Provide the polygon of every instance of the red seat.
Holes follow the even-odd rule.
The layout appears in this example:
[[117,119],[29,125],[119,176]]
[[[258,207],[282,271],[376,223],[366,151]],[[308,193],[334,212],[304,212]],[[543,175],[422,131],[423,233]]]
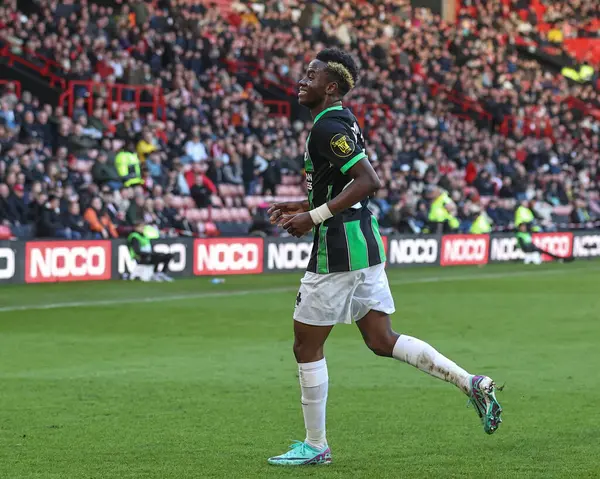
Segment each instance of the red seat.
[[253,196],[248,196],[245,201],[248,208],[253,209],[258,205],[258,202],[257,197]]
[[238,216],[241,222],[247,223],[251,222],[251,217],[250,213],[247,208],[238,208]]
[[211,222],[208,222],[204,224],[204,230],[206,235],[209,236],[218,236],[219,234],[218,228],[217,228],[215,224]]
[[572,206],[570,205],[561,205],[559,206],[555,206],[553,210],[553,214],[560,216],[569,216],[572,211]]
[[225,208],[221,210],[222,220],[220,221],[225,222],[229,222],[233,221],[231,210],[227,208]]
[[6,226],[0,225],[0,240],[7,240],[12,238],[12,233],[10,228]]

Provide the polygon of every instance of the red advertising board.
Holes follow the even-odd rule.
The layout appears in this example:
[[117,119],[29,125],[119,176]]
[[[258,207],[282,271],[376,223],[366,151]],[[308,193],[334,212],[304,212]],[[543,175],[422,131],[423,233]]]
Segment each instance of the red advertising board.
[[226,238],[221,239],[198,239],[194,241],[194,275],[200,275],[256,274],[263,272],[263,253],[264,247],[262,238]]
[[[536,246],[543,250],[561,257],[567,257],[571,256],[573,249],[573,232],[556,232],[554,233],[538,233],[533,235],[533,241]],[[542,255],[542,259],[545,261],[552,261],[552,258],[546,255]]]
[[111,261],[112,245],[110,241],[99,240],[101,241],[58,241],[30,242],[26,243],[25,260],[25,282],[30,283],[72,281],[107,280],[111,278],[112,265]]
[[444,235],[442,239],[440,262],[441,266],[472,265],[482,265],[487,263],[490,240],[489,235]]

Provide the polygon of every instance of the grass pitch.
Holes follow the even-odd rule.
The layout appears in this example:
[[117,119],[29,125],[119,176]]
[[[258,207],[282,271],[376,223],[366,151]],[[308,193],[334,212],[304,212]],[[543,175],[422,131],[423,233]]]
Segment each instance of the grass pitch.
[[327,347],[330,382],[328,409],[328,435],[334,463],[326,468],[284,469],[267,466],[266,457],[285,451],[292,439],[303,439],[300,395],[292,353],[291,316],[300,274],[287,274],[228,278],[224,285],[211,285],[206,277],[167,284],[144,284],[120,282],[0,287],[0,477],[5,479],[154,478],[158,479],[319,477],[328,478],[546,477],[600,477],[600,319],[599,262],[582,262],[569,265],[507,265],[478,268],[392,270],[389,274],[396,302],[395,329],[427,341],[472,372],[488,374],[507,386],[499,398],[505,410],[504,423],[494,436],[485,435],[474,411],[465,407],[466,398],[455,388],[398,362],[376,357],[365,348],[354,325],[335,327]]

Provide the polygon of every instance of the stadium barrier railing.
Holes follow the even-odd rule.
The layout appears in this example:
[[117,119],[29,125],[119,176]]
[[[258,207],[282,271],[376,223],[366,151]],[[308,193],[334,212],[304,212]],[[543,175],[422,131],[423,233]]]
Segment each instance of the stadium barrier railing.
[[18,98],[22,97],[21,96],[22,87],[20,82],[16,80],[14,80],[0,79],[0,88],[4,88],[4,86],[9,85],[13,85],[14,87],[14,92],[17,97]]
[[[58,241],[0,241],[0,283],[36,283],[111,280],[119,279],[135,266],[124,240]],[[173,259],[170,263],[168,273],[175,277],[214,276],[284,272],[299,272],[306,268],[313,243],[310,239],[247,237],[199,239],[181,237],[155,240],[153,246],[155,251],[173,253]],[[405,268],[431,266],[481,265],[523,260],[523,254],[517,245],[516,238],[511,233],[496,233],[489,235],[430,235],[424,236],[390,235],[384,237],[388,268]],[[541,248],[554,254],[585,259],[600,257],[600,230],[579,230],[534,234],[534,242]]]
[[14,54],[11,50],[11,46],[7,41],[0,50],[0,57],[6,58],[7,66],[11,67],[14,65],[20,65],[37,73],[42,77],[47,79],[51,87],[59,87],[63,89],[66,87],[66,80],[52,73],[51,65],[46,61],[40,61],[42,65],[34,63],[22,56]]
[[66,108],[69,116],[73,115],[74,104],[78,97],[84,98],[88,115],[92,115],[96,98],[101,97],[105,99],[111,119],[117,119],[120,113],[133,108],[137,110],[147,109],[152,111],[154,118],[166,120],[166,101],[162,88],[150,85],[136,85],[94,82],[90,81],[70,81],[67,89],[60,95],[59,104]]

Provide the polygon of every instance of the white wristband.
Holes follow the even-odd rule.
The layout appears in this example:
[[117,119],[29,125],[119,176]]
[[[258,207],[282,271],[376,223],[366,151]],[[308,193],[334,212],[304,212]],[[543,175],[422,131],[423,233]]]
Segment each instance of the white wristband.
[[331,212],[326,203],[314,209],[309,211],[311,217],[314,224],[318,225],[322,223],[333,216]]

